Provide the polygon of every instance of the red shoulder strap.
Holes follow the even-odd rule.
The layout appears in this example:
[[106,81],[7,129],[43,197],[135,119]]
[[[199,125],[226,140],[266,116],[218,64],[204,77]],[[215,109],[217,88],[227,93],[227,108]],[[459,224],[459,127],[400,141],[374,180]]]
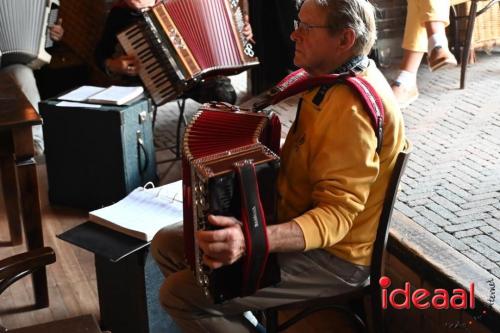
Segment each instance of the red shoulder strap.
[[380,97],[373,87],[366,79],[356,76],[352,73],[336,74],[330,74],[312,77],[304,69],[299,69],[286,77],[277,85],[269,91],[267,98],[254,104],[255,110],[260,110],[270,105],[276,104],[289,97],[318,86],[332,86],[336,84],[345,84],[358,93],[365,110],[369,113],[377,139],[377,152],[380,152],[383,140],[384,107]]

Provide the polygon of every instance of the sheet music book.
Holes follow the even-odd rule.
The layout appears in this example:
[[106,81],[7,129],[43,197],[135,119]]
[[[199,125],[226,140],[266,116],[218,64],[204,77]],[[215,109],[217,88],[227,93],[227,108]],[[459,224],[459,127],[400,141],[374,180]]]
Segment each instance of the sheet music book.
[[142,240],[149,241],[153,238],[157,231],[166,226],[181,222],[183,218],[182,193],[182,180],[155,188],[148,189],[140,187],[131,192],[123,199],[112,205],[89,212],[89,220],[114,230]]
[[121,105],[125,104],[139,97],[144,91],[143,86],[119,86],[113,85],[107,88],[101,87],[84,85],[71,91],[57,98],[61,100],[73,102],[82,102],[102,104]]

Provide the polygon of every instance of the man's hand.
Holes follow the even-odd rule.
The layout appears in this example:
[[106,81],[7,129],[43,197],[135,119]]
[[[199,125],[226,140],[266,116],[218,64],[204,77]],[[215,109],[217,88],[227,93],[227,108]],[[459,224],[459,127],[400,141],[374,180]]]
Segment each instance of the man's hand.
[[233,217],[208,215],[208,222],[213,225],[221,228],[221,229],[209,231],[197,231],[198,245],[204,251],[203,260],[206,265],[213,269],[219,268],[225,265],[230,265],[239,259],[245,254],[246,248],[244,235],[241,228],[241,222]]
[[57,22],[49,28],[50,32],[50,37],[53,41],[57,42],[61,40],[64,34],[64,30],[62,26],[62,18],[59,18]]
[[127,55],[123,55],[116,58],[110,58],[106,60],[106,66],[109,72],[125,75],[132,76],[137,76],[139,71],[139,63],[135,57]]
[[129,7],[133,9],[138,10],[145,8],[148,8],[154,6],[156,2],[156,0],[125,0],[125,2]]
[[244,24],[242,32],[244,37],[246,38],[246,40],[254,44],[255,44],[255,41],[253,39],[253,33],[252,28],[249,21],[249,16],[245,14],[244,17]]

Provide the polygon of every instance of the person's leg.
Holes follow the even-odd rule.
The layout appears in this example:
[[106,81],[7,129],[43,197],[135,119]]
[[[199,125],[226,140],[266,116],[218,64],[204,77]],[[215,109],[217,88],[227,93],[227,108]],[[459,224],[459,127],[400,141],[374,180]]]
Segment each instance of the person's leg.
[[275,286],[262,289],[252,296],[234,299],[221,304],[214,304],[204,295],[202,290],[196,283],[193,272],[187,269],[174,273],[176,269],[186,267],[184,263],[180,265],[182,244],[182,233],[180,229],[164,229],[157,234],[152,243],[152,253],[167,277],[160,291],[160,299],[162,304],[183,331],[188,332],[253,332],[247,321],[243,318],[242,313],[248,310],[260,310],[273,306],[309,298],[324,296],[331,296],[359,286],[366,281],[369,274],[369,267],[352,264],[335,257],[322,249],[303,253],[285,254],[279,255],[281,274],[281,282]]
[[420,20],[424,22],[428,39],[428,44],[427,49],[429,66],[431,71],[450,66],[457,66],[457,61],[453,54],[449,51],[445,28],[449,25],[450,0],[427,0],[420,2]]
[[[16,83],[38,114],[38,104],[40,101],[40,97],[35,78],[32,69],[24,65],[18,64],[14,64],[2,69],[5,75],[9,75]],[[35,155],[39,155],[43,154],[44,148],[43,134],[41,125],[37,125],[32,127],[33,135],[33,139],[35,151]]]
[[424,54],[427,50],[427,36],[425,26],[420,19],[420,13],[419,0],[408,0],[406,21],[402,47],[404,51],[402,61],[400,65],[400,69],[392,85],[392,89],[401,108],[406,107],[418,98],[419,94],[417,86],[417,72]]

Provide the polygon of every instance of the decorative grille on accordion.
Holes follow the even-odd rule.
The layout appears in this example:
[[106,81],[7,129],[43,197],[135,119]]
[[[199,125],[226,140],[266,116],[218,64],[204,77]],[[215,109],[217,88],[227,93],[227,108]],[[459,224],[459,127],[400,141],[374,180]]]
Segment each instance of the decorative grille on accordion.
[[38,68],[50,62],[51,56],[46,52],[45,48],[53,45],[49,35],[48,27],[56,22],[59,4],[59,0],[0,0],[0,58],[2,67],[12,64],[25,64],[33,68]]
[[252,44],[247,41],[242,33],[244,24],[242,11],[237,0],[166,0],[142,12],[142,20],[127,29],[118,35],[118,40],[127,54],[135,56],[139,62],[139,75],[141,79],[157,105],[162,104],[179,96],[196,81],[209,76],[219,74],[235,74],[258,64],[258,59],[255,57]]
[[198,282],[204,289],[206,294],[218,303],[228,299],[253,293],[257,289],[279,282],[279,268],[274,255],[270,254],[262,265],[260,277],[256,283],[252,274],[246,273],[253,259],[249,254],[241,261],[212,271],[202,263],[202,254],[197,244],[195,234],[197,230],[203,230],[212,228],[206,221],[206,215],[211,214],[231,216],[241,219],[243,205],[241,201],[243,192],[247,193],[249,189],[238,183],[239,176],[235,170],[235,165],[242,162],[251,163],[255,170],[255,181],[246,184],[256,184],[263,209],[264,223],[271,224],[276,223],[276,179],[279,167],[279,158],[266,145],[279,148],[279,134],[276,141],[276,133],[280,133],[279,121],[276,116],[269,116],[263,113],[240,112],[238,108],[222,104],[204,104],[186,129],[184,138],[183,178],[184,229],[185,250],[188,261],[195,273]]

